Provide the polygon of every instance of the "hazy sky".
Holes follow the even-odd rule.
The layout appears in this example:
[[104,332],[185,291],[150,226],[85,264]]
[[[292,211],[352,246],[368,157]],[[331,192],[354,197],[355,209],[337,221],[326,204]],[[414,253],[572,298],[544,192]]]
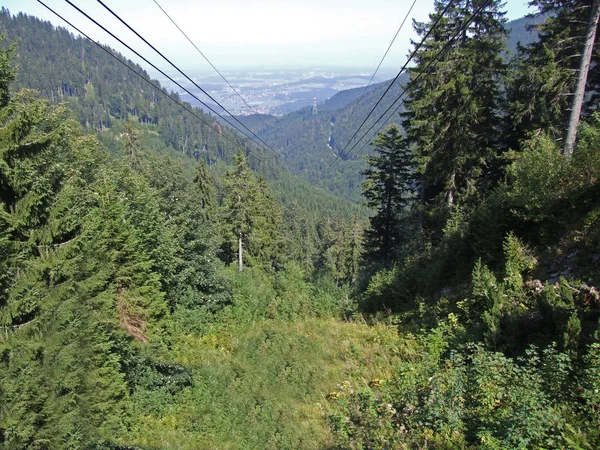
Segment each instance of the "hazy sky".
[[[312,67],[325,66],[375,68],[410,6],[413,0],[156,0],[217,67],[224,70],[247,67]],[[177,30],[152,0],[102,0],[112,9],[160,50],[186,70],[210,70],[209,66]],[[71,0],[136,49],[144,49],[144,44],[114,18],[95,0]],[[92,37],[117,49],[130,56],[110,37],[82,16],[63,0],[44,0],[44,2]],[[400,69],[410,47],[409,39],[414,36],[411,24],[408,20],[388,56],[382,69],[388,72]],[[50,21],[56,25],[65,25],[35,0],[0,0],[0,4],[14,13],[21,11]],[[526,0],[508,0],[506,7],[509,19],[520,18],[528,12]],[[423,22],[432,8],[433,0],[418,0],[409,17]],[[149,49],[140,52],[153,61],[158,61]]]

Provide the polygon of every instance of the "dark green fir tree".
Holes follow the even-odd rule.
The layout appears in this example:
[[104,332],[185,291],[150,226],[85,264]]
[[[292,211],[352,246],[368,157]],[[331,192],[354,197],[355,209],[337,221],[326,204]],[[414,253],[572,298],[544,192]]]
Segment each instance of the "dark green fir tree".
[[443,228],[446,218],[455,206],[474,200],[489,183],[488,169],[495,155],[500,151],[502,96],[500,82],[507,69],[502,57],[506,35],[504,14],[500,0],[488,2],[464,0],[456,1],[438,0],[428,22],[415,22],[415,29],[421,38],[434,29],[415,55],[416,66],[410,70],[411,80],[419,80],[410,88],[403,124],[419,162],[421,176],[421,198],[437,222],[436,229]]
[[[509,108],[509,128],[510,144],[513,149],[518,149],[520,141],[543,131],[558,140],[564,138],[572,102],[592,4],[592,0],[535,0],[530,3],[541,14],[547,14],[548,18],[542,24],[537,26],[539,40],[525,47],[521,47],[508,84]],[[596,109],[600,88],[599,49],[595,48],[586,88],[588,101],[583,113],[588,114]]]
[[366,232],[366,239],[365,244],[366,256],[375,261],[390,263],[397,254],[402,243],[402,221],[413,198],[412,192],[414,176],[414,169],[413,158],[407,142],[396,125],[391,125],[384,133],[380,133],[373,143],[375,154],[367,159],[369,167],[362,173],[367,177],[363,184],[363,194],[367,200],[366,204],[375,210],[375,215],[370,218],[370,227]]

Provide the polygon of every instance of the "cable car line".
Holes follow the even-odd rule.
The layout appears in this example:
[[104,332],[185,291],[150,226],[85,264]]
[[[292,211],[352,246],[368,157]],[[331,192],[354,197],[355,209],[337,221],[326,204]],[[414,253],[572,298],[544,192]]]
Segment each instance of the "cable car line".
[[[75,5],[69,0],[64,0],[70,5],[79,12],[116,40],[149,65],[184,91],[222,119],[232,127],[249,139],[254,140],[248,135],[225,117],[220,114],[213,108],[200,99],[186,88],[147,59],[122,40],[116,36],[109,30]],[[264,149],[272,152],[277,156],[279,155],[272,150],[266,148],[258,142],[255,143]]]
[[216,72],[223,80],[242,101],[250,111],[257,115],[265,127],[267,126],[266,122],[262,119],[261,114],[254,110],[252,107],[226,78],[200,49],[196,45],[165,10],[158,2],[157,0],[153,0],[158,7],[164,14],[181,33],[187,40],[196,50],[207,62]]
[[[234,115],[229,112],[219,101],[214,98],[191,78],[176,65],[172,62],[162,53],[157,49],[125,21],[104,3],[100,0],[97,0],[102,6],[139,38],[151,48],[190,82],[210,99],[214,102],[228,114],[245,129],[268,149],[278,155],[280,153],[273,149]],[[71,4],[70,0],[64,0]]]
[[[373,107],[369,113],[346,144],[338,156],[339,159],[342,159],[348,155],[344,154],[349,145],[359,132],[360,130],[392,87],[396,82],[400,76],[406,69],[408,65],[429,36],[432,33],[451,6],[455,3],[456,0],[451,0],[446,6],[440,15],[409,57],[403,66]],[[337,158],[334,163],[338,161]]]
[[[204,119],[190,108],[186,106],[184,102],[179,102],[165,91],[163,88],[152,81],[130,66],[124,61],[115,55],[105,47],[94,40],[62,16],[47,5],[41,0],[37,0],[39,3],[64,22],[117,61],[153,87],[177,105],[183,108],[188,112],[210,128],[219,133],[219,129],[215,127],[209,122]],[[246,149],[241,146],[228,136],[225,134],[220,133],[223,137],[243,152],[245,153]],[[255,158],[256,161],[260,163],[259,159],[250,153],[248,156]]]
[[417,1],[418,0],[414,0],[397,31],[380,61],[377,67],[373,73],[368,83],[365,87],[361,95],[355,104],[347,120],[348,123],[353,115],[356,109],[362,100],[372,82],[374,78],[388,54],[397,37],[399,33],[402,29],[411,12]]
[[[472,22],[479,13],[490,4],[492,0],[486,0],[465,22],[457,31],[450,40],[436,55],[427,65],[423,71],[426,71],[425,76],[430,74],[432,69],[428,70],[431,66],[447,52],[458,37]],[[418,76],[407,85],[396,99],[360,138],[346,154],[347,157],[360,142],[381,120],[412,87],[423,78],[425,72],[421,72]],[[378,129],[377,132],[382,128],[389,119],[402,105],[401,102],[392,113]],[[341,158],[331,165],[330,169],[334,167],[341,159]]]

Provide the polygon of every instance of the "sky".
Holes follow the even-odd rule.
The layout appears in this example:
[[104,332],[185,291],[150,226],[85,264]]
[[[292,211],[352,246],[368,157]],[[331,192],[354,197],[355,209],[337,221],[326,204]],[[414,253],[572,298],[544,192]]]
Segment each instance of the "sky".
[[[221,70],[251,69],[255,71],[274,68],[346,68],[375,69],[410,7],[413,0],[156,0],[215,66]],[[184,70],[209,71],[210,67],[161,11],[154,0],[103,0],[106,5],[119,15],[151,43]],[[410,48],[410,39],[415,37],[410,18],[425,22],[433,7],[433,0],[417,0],[380,72],[396,72],[402,65]],[[146,51],[143,43],[112,16],[96,0],[70,0],[136,49],[144,49],[141,53],[153,62],[159,62],[150,49]],[[135,57],[63,0],[42,0],[49,6],[93,38],[118,50],[137,61]],[[0,4],[14,14],[21,11],[62,26],[67,26],[35,0],[0,0]],[[506,0],[507,18],[511,20],[522,17],[529,12],[526,0]]]

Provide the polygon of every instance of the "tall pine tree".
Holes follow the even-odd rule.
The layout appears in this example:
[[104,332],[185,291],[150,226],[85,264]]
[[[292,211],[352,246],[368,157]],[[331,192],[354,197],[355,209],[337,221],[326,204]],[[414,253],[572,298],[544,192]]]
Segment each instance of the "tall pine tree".
[[366,204],[377,212],[370,219],[370,229],[366,231],[366,238],[365,247],[367,256],[374,260],[379,260],[388,263],[393,260],[402,242],[401,217],[406,214],[406,210],[412,199],[412,190],[414,175],[413,158],[406,140],[396,125],[391,125],[385,132],[379,134],[373,143],[376,156],[370,156],[367,160],[369,167],[362,173],[367,177],[363,184],[363,194],[367,200]]
[[[539,40],[521,49],[508,85],[508,93],[510,105],[510,122],[509,134],[511,138],[510,145],[516,149],[519,141],[541,131],[545,132],[557,140],[564,137],[576,82],[588,22],[593,0],[532,0],[531,5],[537,8],[539,13],[548,15],[546,21],[537,27]],[[584,112],[588,114],[595,109],[600,91],[600,69],[597,64],[600,59],[600,50],[596,48],[592,56],[592,63],[586,89],[590,95]]]
[[[475,198],[486,183],[486,172],[491,161],[500,150],[502,92],[500,88],[500,80],[506,69],[502,56],[506,36],[504,14],[499,0],[493,0],[484,7],[483,0],[461,0],[453,2],[446,12],[442,13],[451,0],[437,0],[428,23],[415,22],[415,28],[419,36],[424,36],[437,24],[415,56],[416,66],[410,70],[411,80],[420,79],[410,90],[403,123],[420,163],[422,200],[432,210],[439,209],[442,228],[445,215],[455,206]],[[437,59],[451,39],[455,39],[447,52]]]
[[280,229],[282,218],[281,206],[273,198],[263,177],[257,180],[252,173],[248,165],[248,160],[241,151],[234,156],[235,168],[227,173],[224,184],[225,195],[222,210],[224,237],[223,248],[226,261],[230,263],[237,258],[238,268],[242,272],[245,263],[270,268],[275,264],[279,254],[277,248],[281,242]]

